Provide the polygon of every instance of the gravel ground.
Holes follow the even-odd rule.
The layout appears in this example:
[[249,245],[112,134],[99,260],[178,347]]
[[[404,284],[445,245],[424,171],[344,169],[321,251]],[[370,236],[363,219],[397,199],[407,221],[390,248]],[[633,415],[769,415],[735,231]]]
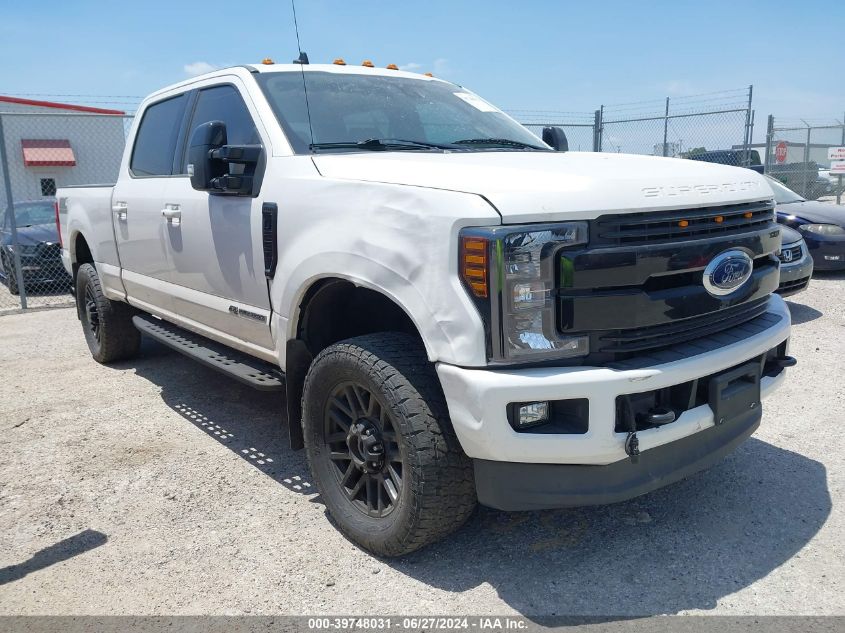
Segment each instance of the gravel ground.
[[448,540],[398,560],[379,560],[356,548],[333,529],[314,490],[301,452],[289,451],[283,423],[283,397],[255,392],[148,341],[139,360],[105,368],[91,360],[72,309],[0,316],[0,614],[415,614],[634,615],[674,613],[845,615],[845,532],[842,412],[845,407],[845,275],[827,275],[789,302],[795,323],[791,352],[800,359],[784,387],[765,403],[763,423],[756,435],[711,471],[633,501],[606,507],[514,514],[480,509],[463,530]]

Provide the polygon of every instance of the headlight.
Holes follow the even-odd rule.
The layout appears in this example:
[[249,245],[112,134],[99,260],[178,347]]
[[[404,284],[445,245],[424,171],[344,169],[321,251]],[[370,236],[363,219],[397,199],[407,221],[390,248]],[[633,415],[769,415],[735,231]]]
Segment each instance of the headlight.
[[583,356],[589,352],[589,339],[585,336],[563,337],[558,335],[555,314],[556,254],[560,249],[586,243],[588,236],[587,222],[566,223],[464,230],[461,235],[461,271],[464,282],[481,309],[490,315],[488,325],[494,339],[491,352],[499,360],[517,362],[553,357],[560,358]]
[[798,229],[803,232],[811,233],[819,235],[845,235],[845,229],[844,227],[832,224],[804,224],[798,226]]

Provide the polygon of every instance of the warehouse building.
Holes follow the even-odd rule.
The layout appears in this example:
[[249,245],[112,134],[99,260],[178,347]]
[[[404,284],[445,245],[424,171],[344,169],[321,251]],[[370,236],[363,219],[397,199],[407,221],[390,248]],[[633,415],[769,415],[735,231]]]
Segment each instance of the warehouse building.
[[7,169],[14,201],[30,200],[54,196],[58,187],[69,185],[115,182],[125,143],[125,132],[131,119],[122,111],[69,104],[0,96],[0,114],[5,140],[6,165],[0,165],[0,209],[8,205],[3,171]]

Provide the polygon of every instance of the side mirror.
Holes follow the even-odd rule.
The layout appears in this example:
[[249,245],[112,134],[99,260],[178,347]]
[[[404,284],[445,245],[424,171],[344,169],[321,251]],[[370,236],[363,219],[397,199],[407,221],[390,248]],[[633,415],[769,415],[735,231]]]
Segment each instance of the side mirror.
[[256,170],[263,159],[263,147],[259,145],[227,145],[226,125],[221,121],[211,121],[200,125],[194,131],[189,142],[187,171],[194,189],[214,194],[246,196],[255,196],[260,185],[259,179],[256,179]]
[[568,141],[564,132],[560,127],[544,127],[542,133],[542,140],[553,148],[554,150],[564,152],[569,150]]

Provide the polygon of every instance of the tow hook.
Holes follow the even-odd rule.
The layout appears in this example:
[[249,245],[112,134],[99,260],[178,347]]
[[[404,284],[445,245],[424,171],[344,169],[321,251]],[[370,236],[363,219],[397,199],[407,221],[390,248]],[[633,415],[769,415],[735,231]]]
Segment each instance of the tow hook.
[[772,359],[770,362],[781,368],[786,368],[795,366],[797,363],[797,359],[793,357],[789,356],[782,356]]
[[632,463],[638,463],[638,457],[640,453],[639,448],[639,443],[637,435],[635,431],[630,431],[627,436],[625,442],[625,452],[630,458]]
[[636,417],[634,414],[632,405],[628,396],[623,396],[622,400],[623,404],[625,417],[628,423],[629,428],[629,432],[625,440],[624,446],[626,454],[630,457],[631,463],[638,463],[640,454],[638,437],[636,433],[637,429]]
[[665,407],[656,407],[643,414],[638,414],[637,421],[642,424],[646,424],[654,426],[661,426],[675,421],[675,412]]

